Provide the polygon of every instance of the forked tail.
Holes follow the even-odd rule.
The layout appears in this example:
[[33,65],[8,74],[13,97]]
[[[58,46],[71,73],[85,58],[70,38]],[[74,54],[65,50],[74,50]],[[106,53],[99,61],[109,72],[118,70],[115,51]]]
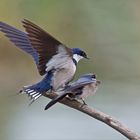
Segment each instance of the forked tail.
[[29,86],[24,86],[22,90],[20,90],[20,93],[24,93],[28,95],[31,99],[33,101],[34,101],[40,97],[46,92],[52,89],[51,82],[52,77],[52,73],[50,73],[46,75],[39,83]]

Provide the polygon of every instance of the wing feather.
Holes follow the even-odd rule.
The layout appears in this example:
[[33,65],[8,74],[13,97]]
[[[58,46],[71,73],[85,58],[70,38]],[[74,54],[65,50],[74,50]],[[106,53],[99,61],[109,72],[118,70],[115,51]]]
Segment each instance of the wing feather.
[[92,80],[90,80],[85,78],[81,78],[76,81],[72,83],[65,88],[65,92],[72,92],[77,89],[80,88],[81,88],[89,84],[97,82],[96,81],[96,79]]
[[57,97],[53,99],[46,105],[45,110],[49,109],[49,108],[55,104],[69,94],[67,93],[62,93],[62,94],[57,96]]
[[[72,53],[71,49],[67,47],[53,37],[38,26],[31,22],[27,20],[24,20],[23,23],[23,27],[24,25],[26,32],[27,30],[27,34],[5,23],[1,22],[0,23],[0,31],[4,32],[7,37],[9,38],[11,42],[13,42],[16,46],[32,56],[34,59],[37,65],[40,75],[44,75],[49,70],[55,67],[56,68],[65,64],[68,59],[66,58],[68,57],[72,57]],[[63,61],[64,59],[65,61],[65,62]]]
[[70,54],[71,56],[71,49],[68,48],[60,42],[53,37],[48,33],[42,29],[38,26],[31,22],[27,20],[23,20],[23,22],[22,22],[25,29],[28,34],[29,39],[34,49],[36,50],[39,55],[39,62],[38,67],[40,75],[44,75],[46,72],[47,65],[46,65],[50,60],[51,62],[52,57],[56,55],[57,55],[59,48],[59,46],[63,47],[69,56]]
[[32,56],[34,59],[37,65],[38,65],[38,55],[36,51],[32,46],[28,38],[27,34],[7,24],[2,22],[0,22],[0,31],[1,31],[6,34],[4,35],[7,36],[11,42],[13,42],[16,46]]

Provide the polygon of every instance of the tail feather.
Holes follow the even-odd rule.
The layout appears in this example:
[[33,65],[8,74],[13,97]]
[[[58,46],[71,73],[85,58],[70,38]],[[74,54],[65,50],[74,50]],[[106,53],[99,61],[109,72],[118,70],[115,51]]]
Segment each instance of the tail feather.
[[31,100],[35,101],[36,100],[40,97],[46,92],[52,88],[50,82],[51,84],[51,79],[53,75],[52,72],[49,72],[40,82],[33,85],[28,86],[24,86],[22,90],[21,89],[20,93],[24,93],[28,95],[31,99]]
[[23,93],[27,94],[30,98],[30,99],[34,101],[43,95],[42,94],[42,93],[38,91],[36,91],[36,90],[31,87],[33,86],[25,86],[27,87],[23,87],[23,89],[19,91],[19,92],[23,94]]
[[41,95],[42,94],[39,94],[34,97],[35,100],[39,98]]
[[60,95],[59,95],[55,98],[50,101],[46,106],[44,110],[47,110],[48,109],[55,104],[61,100],[70,93],[66,93],[64,92]]

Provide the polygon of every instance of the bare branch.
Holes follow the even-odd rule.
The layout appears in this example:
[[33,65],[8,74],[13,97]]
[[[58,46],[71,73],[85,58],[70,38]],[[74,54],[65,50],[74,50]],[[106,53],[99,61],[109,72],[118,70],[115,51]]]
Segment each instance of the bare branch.
[[[140,140],[140,137],[135,133],[124,125],[114,118],[104,113],[90,107],[79,102],[74,100],[70,100],[70,99],[66,97],[59,102],[69,107],[73,108],[82,112],[98,120],[103,122],[119,132],[130,140]],[[56,95],[58,94],[53,93],[49,93],[48,95],[47,92],[44,96],[49,98],[52,99],[58,96]]]

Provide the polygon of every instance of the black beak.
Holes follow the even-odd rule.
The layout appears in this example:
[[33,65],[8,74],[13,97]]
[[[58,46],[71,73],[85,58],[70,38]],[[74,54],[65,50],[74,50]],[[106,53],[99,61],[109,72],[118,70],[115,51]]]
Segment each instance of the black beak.
[[85,56],[86,59],[91,59],[87,56]]
[[99,80],[97,80],[97,84],[101,84],[101,81]]

